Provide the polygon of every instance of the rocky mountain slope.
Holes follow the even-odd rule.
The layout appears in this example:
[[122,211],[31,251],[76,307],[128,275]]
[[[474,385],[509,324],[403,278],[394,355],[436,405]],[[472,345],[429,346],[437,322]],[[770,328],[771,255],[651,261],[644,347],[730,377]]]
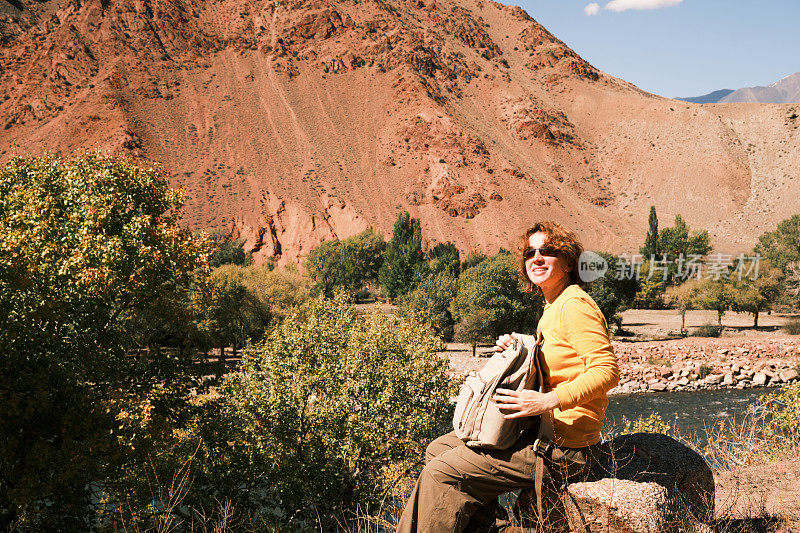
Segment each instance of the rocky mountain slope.
[[422,219],[424,235],[432,242],[453,241],[461,250],[506,248],[535,219],[552,218],[578,230],[589,249],[635,251],[646,233],[649,205],[656,205],[664,224],[680,212],[693,227],[708,228],[719,251],[749,251],[758,235],[797,211],[800,194],[797,106],[750,104],[698,105],[657,97],[595,69],[520,9],[482,0],[12,0],[0,0],[0,161],[17,154],[94,148],[160,162],[187,195],[185,222],[195,227],[222,227],[244,236],[257,259],[273,258],[282,263],[300,260],[322,239],[348,236],[370,226],[389,236],[396,212],[403,208]]

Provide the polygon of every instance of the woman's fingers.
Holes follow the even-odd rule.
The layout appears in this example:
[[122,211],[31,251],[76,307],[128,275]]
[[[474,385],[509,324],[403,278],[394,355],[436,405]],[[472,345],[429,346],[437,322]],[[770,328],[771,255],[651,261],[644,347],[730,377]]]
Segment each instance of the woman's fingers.
[[523,408],[520,402],[517,391],[506,389],[496,389],[496,391],[492,398],[492,399],[500,409],[509,409],[518,410]]
[[496,342],[496,346],[494,347],[494,351],[498,352],[506,349],[511,345],[513,340],[511,336],[507,334],[504,334],[499,337]]

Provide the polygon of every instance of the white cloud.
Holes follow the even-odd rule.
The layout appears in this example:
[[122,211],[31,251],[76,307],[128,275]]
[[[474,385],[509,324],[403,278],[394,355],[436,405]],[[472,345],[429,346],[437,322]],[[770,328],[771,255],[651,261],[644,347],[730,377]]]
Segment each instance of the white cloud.
[[683,0],[613,0],[605,5],[605,9],[618,12],[634,9],[635,10],[644,10],[655,9],[672,6],[680,4]]
[[600,7],[598,3],[595,2],[588,4],[584,9],[585,14],[588,16],[597,15],[600,9]]

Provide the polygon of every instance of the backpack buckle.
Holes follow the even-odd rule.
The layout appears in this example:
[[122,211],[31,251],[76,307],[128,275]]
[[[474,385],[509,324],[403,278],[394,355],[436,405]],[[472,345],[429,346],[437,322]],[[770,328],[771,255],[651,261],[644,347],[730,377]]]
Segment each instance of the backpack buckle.
[[533,445],[534,453],[540,457],[544,457],[552,451],[554,445],[552,441],[548,440],[543,437],[539,437],[541,438],[537,438]]

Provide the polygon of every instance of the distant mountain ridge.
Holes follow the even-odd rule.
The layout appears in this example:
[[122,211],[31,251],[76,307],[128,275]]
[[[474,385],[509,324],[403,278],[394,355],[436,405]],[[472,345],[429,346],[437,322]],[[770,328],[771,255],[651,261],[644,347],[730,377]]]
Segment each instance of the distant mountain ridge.
[[678,97],[674,99],[688,102],[701,104],[710,103],[717,103],[723,98],[729,95],[735,91],[731,89],[722,89],[701,96],[693,97]]
[[690,102],[703,104],[710,103],[740,103],[744,102],[767,103],[800,103],[800,72],[797,72],[767,86],[761,86],[742,88],[737,90],[723,89],[699,97],[680,97],[674,99]]

